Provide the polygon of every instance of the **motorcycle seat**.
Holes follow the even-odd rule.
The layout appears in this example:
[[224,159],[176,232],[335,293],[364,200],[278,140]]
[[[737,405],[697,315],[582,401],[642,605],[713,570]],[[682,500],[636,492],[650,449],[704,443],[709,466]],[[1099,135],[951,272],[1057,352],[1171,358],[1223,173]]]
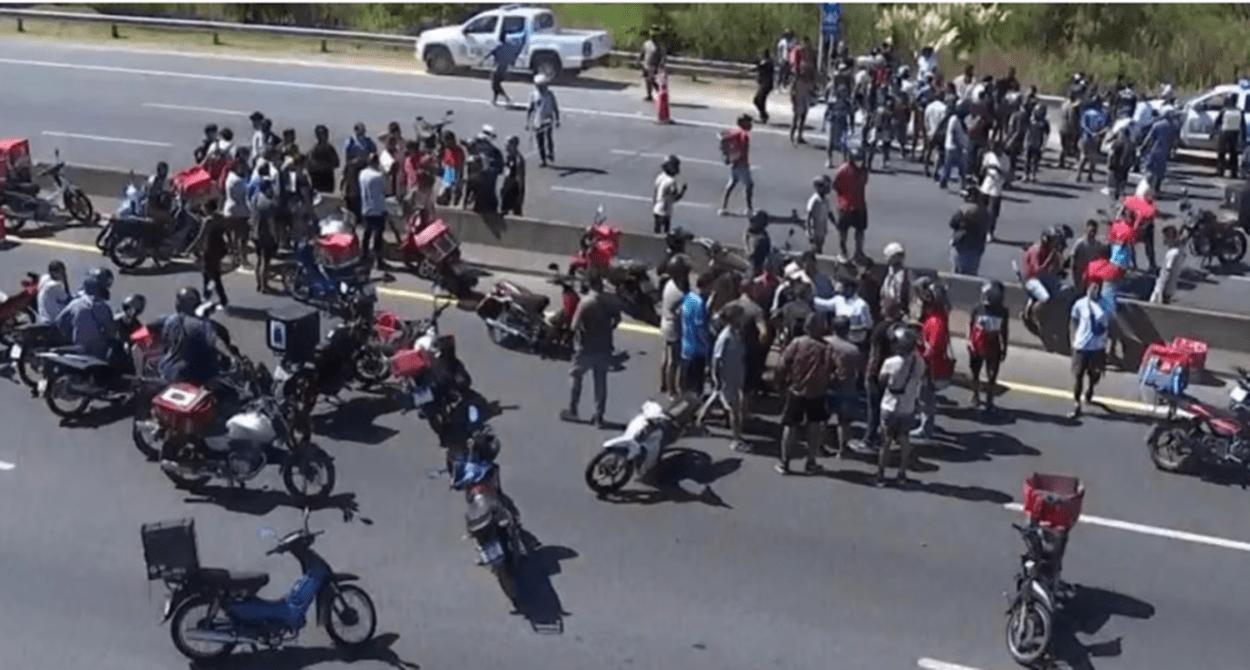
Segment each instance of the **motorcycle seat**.
[[629,258],[618,258],[613,260],[610,267],[614,270],[632,274],[640,272],[646,272],[649,268],[648,264],[643,261]]
[[469,500],[465,515],[466,527],[469,532],[477,532],[488,526],[494,519],[495,511],[500,503],[494,495],[486,494],[472,496]]
[[544,295],[539,294],[527,288],[516,283],[504,280],[496,285],[505,293],[510,295],[515,302],[528,312],[540,314],[550,305],[550,298]]
[[4,184],[4,191],[11,191],[15,193],[31,196],[37,196],[40,190],[39,185],[33,182],[9,181]]
[[255,593],[269,583],[270,577],[268,573],[262,572],[238,571],[216,568],[201,568],[196,574],[196,578],[202,583],[207,586],[237,591],[245,591],[249,593]]

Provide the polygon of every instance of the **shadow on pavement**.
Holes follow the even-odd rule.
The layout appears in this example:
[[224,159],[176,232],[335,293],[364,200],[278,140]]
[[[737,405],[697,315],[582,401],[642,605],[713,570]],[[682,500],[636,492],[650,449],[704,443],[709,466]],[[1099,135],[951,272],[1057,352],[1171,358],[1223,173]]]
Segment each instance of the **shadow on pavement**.
[[[607,502],[618,504],[651,505],[662,503],[701,503],[714,507],[733,509],[712,489],[711,484],[739,470],[744,460],[739,456],[714,461],[707,453],[684,447],[675,447],[668,450],[662,457],[651,476],[642,482],[643,489],[627,489],[601,498]],[[682,485],[687,480],[702,488],[692,492]]]
[[384,663],[390,667],[411,670],[419,670],[421,665],[401,659],[392,648],[400,636],[396,633],[387,633],[376,636],[365,648],[352,651],[344,650],[333,647],[288,647],[276,650],[264,650],[228,657],[225,661],[212,664],[188,664],[192,670],[218,670],[225,667],[235,670],[298,670],[335,661],[348,664],[363,661],[374,661]]
[[522,529],[522,538],[528,553],[520,565],[517,577],[518,592],[513,613],[525,617],[537,634],[559,635],[564,633],[564,618],[571,615],[564,607],[552,583],[552,577],[561,573],[560,562],[576,558],[580,555],[570,548],[558,545],[543,545],[531,532]]
[[[893,484],[890,489],[908,492],[920,492],[972,502],[980,502],[1001,505],[1011,502],[1014,497],[1004,492],[979,486],[963,486],[946,483],[913,479],[906,487],[900,488]],[[875,487],[875,472],[842,469],[844,470],[824,470],[821,475],[831,479],[859,485]],[[886,473],[892,477],[893,471]]]
[[400,411],[401,407],[394,397],[386,396],[356,396],[338,404],[330,411],[312,417],[313,429],[316,435],[340,441],[347,441],[376,446],[397,435],[399,431],[387,427],[379,426],[374,423],[377,417]]
[[[573,89],[621,91],[636,85],[636,83],[595,78],[592,76],[581,75],[576,77],[562,76],[552,83],[552,89]],[[510,95],[515,93],[516,97],[512,106],[524,110],[525,108],[523,101],[532,88],[532,74],[508,73],[503,82],[504,88]],[[489,99],[490,90],[488,84],[491,73],[487,71],[457,71],[455,78],[479,80],[483,82],[481,91],[483,99]],[[524,90],[518,91],[518,86]]]
[[228,511],[259,516],[264,516],[275,509],[281,507],[302,510],[306,508],[316,511],[334,509],[339,510],[343,515],[344,523],[359,519],[364,525],[372,525],[372,520],[359,515],[359,504],[354,493],[344,493],[333,495],[323,501],[312,503],[305,503],[297,501],[285,491],[273,490],[250,489],[209,484],[198,488],[191,492],[193,497],[188,497],[183,501],[189,504],[214,504]]
[[81,417],[71,418],[62,418],[59,423],[60,427],[71,429],[95,429],[131,418],[135,414],[131,401],[124,402],[103,404],[95,407],[90,407]]
[[1024,444],[1014,437],[1004,432],[984,430],[975,430],[966,432],[941,431],[935,434],[934,438],[918,444],[924,456],[938,460],[953,463],[968,463],[992,460],[993,456],[1039,456],[1042,452]]
[[1122,638],[1087,644],[1077,638],[1077,634],[1089,636],[1097,634],[1113,615],[1140,620],[1150,619],[1155,613],[1155,608],[1148,603],[1126,595],[1097,588],[1075,585],[1075,593],[1056,622],[1053,646],[1055,658],[1065,667],[1075,670],[1093,670],[1092,658],[1116,658],[1122,654]]

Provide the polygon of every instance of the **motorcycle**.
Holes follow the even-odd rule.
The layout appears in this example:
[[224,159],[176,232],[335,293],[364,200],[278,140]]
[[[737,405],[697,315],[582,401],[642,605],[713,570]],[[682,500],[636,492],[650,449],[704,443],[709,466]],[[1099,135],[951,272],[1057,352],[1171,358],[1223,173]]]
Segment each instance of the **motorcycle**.
[[406,223],[406,230],[400,250],[404,264],[419,277],[432,281],[459,299],[471,295],[478,282],[477,275],[462,262],[459,240],[452,233],[446,223],[439,218],[428,222],[420,211],[410,216]]
[[672,444],[689,424],[697,408],[697,404],[684,397],[666,411],[658,402],[645,401],[639,413],[630,420],[622,434],[606,441],[588,464],[584,474],[585,483],[598,497],[618,492],[633,479],[643,479],[653,472],[667,446]]
[[1059,579],[1060,561],[1067,535],[1032,522],[1028,525],[1012,524],[1023,540],[1026,548],[1020,559],[1021,567],[1015,579],[1015,592],[1007,595],[1011,601],[1007,614],[1005,637],[1007,648],[1014,661],[1026,667],[1032,667],[1050,652],[1055,614],[1061,609],[1064,599],[1069,596],[1071,589]]
[[454,410],[471,391],[472,377],[456,355],[454,335],[440,335],[438,323],[440,315],[453,303],[447,302],[437,306],[423,331],[411,348],[394,353],[391,360],[391,373],[400,383],[409,408],[417,410],[419,417],[427,421],[444,446],[451,442],[448,438],[450,429],[455,426]]
[[[77,419],[84,415],[92,402],[97,400],[117,404],[127,403],[136,392],[137,374],[142,372],[141,362],[154,359],[155,349],[146,331],[138,321],[139,313],[124,311],[114,316],[117,329],[124,342],[110,361],[80,353],[76,346],[68,345],[34,354],[35,361],[25,363],[28,368],[25,374],[30,376],[44,396],[46,405],[53,414],[64,419]],[[46,378],[41,383],[34,379],[32,370],[42,366]]]
[[326,265],[319,256],[324,257],[324,246],[334,242],[324,237],[313,243],[304,243],[296,248],[294,262],[283,270],[281,280],[284,291],[300,302],[325,306],[332,314],[340,314],[347,300],[362,290],[368,282],[369,264],[361,258],[341,265]]
[[[343,296],[344,321],[327,331],[324,339],[309,352],[285,352],[275,367],[273,377],[285,397],[313,404],[319,396],[336,396],[351,385],[370,386],[384,381],[390,372],[388,360],[374,343],[376,327],[372,308],[375,301],[370,282],[361,291]],[[309,404],[305,409],[310,413],[313,406]]]
[[334,458],[311,442],[295,440],[289,406],[284,399],[267,393],[274,384],[264,366],[243,359],[239,362],[240,376],[245,380],[234,389],[241,396],[242,406],[236,411],[222,413],[228,416],[223,425],[218,425],[218,403],[207,390],[187,384],[171,384],[136,414],[132,433],[137,447],[147,455],[154,449],[159,454],[162,471],[178,488],[196,490],[215,478],[240,487],[257,476],[267,466],[272,449],[285,452],[280,466],[283,483],[291,497],[302,505],[323,501],[331,495],[336,481]]
[[10,348],[15,344],[14,333],[20,328],[34,323],[37,317],[35,304],[40,278],[38,274],[27,271],[26,278],[21,281],[21,290],[10,296],[0,292],[0,345],[10,350],[10,360],[17,360],[21,355],[21,351]]
[[19,184],[4,184],[4,204],[8,212],[7,228],[11,232],[20,231],[29,220],[47,222],[54,212],[65,212],[72,220],[91,225],[96,219],[96,212],[90,198],[65,175],[66,163],[60,159],[59,149],[55,149],[55,164],[40,171],[38,177],[50,177],[56,186],[51,194],[42,197],[32,182],[27,182],[34,188],[24,188]]
[[584,282],[591,272],[601,277],[625,303],[634,315],[653,325],[659,324],[659,317],[655,309],[660,297],[659,288],[651,276],[649,264],[639,260],[618,257],[621,231],[607,221],[604,208],[601,204],[597,209],[592,223],[584,232],[579,241],[579,247],[571,259],[569,267],[569,274]]
[[114,264],[123,269],[133,270],[150,259],[160,268],[168,264],[176,257],[197,253],[203,225],[202,219],[193,212],[186,199],[180,195],[173,195],[168,224],[149,218],[115,218],[109,222],[111,244],[106,252]]
[[[1146,441],[1152,463],[1161,471],[1176,473],[1191,473],[1203,466],[1230,467],[1250,472],[1250,403],[1250,373],[1238,367],[1236,382],[1229,391],[1230,402],[1227,410],[1205,403],[1190,396],[1159,389],[1159,397],[1168,407],[1167,417],[1156,423],[1147,436]],[[1187,418],[1177,417],[1177,409],[1189,414]]]
[[[255,650],[262,646],[274,650],[297,639],[307,622],[307,612],[315,606],[315,623],[322,625],[335,645],[350,649],[359,648],[371,641],[376,631],[376,608],[365,590],[351,583],[360,580],[357,575],[336,572],[313,548],[314,540],[325,531],[310,531],[308,525],[309,513],[306,509],[303,518],[303,527],[282,537],[265,555],[289,554],[298,561],[302,575],[282,600],[261,599],[256,594],[271,581],[267,572],[237,572],[215,568],[200,568],[195,558],[186,569],[171,569],[152,562],[160,559],[147,549],[160,529],[149,525],[143,528],[150,577],[163,579],[168,590],[162,623],[169,620],[171,640],[178,651],[193,662],[208,662],[226,657],[241,643]],[[174,546],[166,553],[197,557],[192,526],[189,548]],[[273,530],[263,529],[261,537],[274,537]],[[362,634],[352,635],[350,629],[359,628]],[[209,643],[207,649],[192,643]]]
[[546,313],[550,298],[508,280],[498,281],[493,290],[478,303],[476,313],[485,323],[492,342],[502,346],[520,345],[544,356],[561,357],[572,351],[572,333],[569,327],[580,301],[573,279],[560,273],[558,266],[554,263],[547,266],[554,276],[547,281],[561,288],[561,307],[558,312]]
[[1221,219],[1213,212],[1203,209],[1195,210],[1189,199],[1188,190],[1184,188],[1179,208],[1184,218],[1183,233],[1191,253],[1202,260],[1203,264],[1208,265],[1216,259],[1225,264],[1239,263],[1247,254],[1247,234],[1238,228],[1234,220]]
[[146,222],[146,195],[143,189],[136,181],[133,170],[130,174],[130,180],[123,194],[122,200],[113,216],[101,225],[96,237],[95,244],[102,254],[107,255],[118,239],[114,221],[124,219],[132,221],[132,223],[122,224],[137,227],[142,224],[133,222]]

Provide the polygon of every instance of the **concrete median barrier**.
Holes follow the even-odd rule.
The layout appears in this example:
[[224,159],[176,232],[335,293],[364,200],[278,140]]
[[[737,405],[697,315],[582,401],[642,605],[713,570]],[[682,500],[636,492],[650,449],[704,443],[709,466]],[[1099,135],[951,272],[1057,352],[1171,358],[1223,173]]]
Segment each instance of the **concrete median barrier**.
[[[1124,363],[1134,368],[1146,346],[1153,342],[1184,336],[1207,342],[1211,349],[1243,354],[1250,353],[1250,315],[1217,312],[1151,304],[1124,299],[1113,331],[1122,345]],[[542,254],[569,255],[575,250],[587,222],[567,223],[515,217],[484,216],[457,208],[440,208],[439,214],[464,242]],[[1013,343],[1063,354],[1069,353],[1067,326],[1067,307],[1075,297],[1071,291],[1055,297],[1040,316],[1045,330],[1038,336],[1030,335],[1018,318],[1028,296],[1017,282],[1006,285],[1006,302],[1012,316]],[[953,308],[951,327],[956,334],[966,332],[968,316],[979,300],[983,279],[924,269],[915,269],[919,275],[938,276],[946,283]],[[127,171],[90,166],[71,166],[69,177],[91,196],[118,197],[132,178]],[[664,239],[655,235],[625,232],[621,241],[621,255],[655,264],[665,257]],[[700,247],[692,246],[691,255],[697,267],[704,267],[708,261]],[[833,270],[834,258],[822,257],[820,261],[825,272]],[[332,208],[340,203],[337,197],[329,197],[324,204]],[[540,271],[544,268],[517,268],[521,270]],[[136,175],[135,179],[146,179],[146,175]],[[390,248],[388,257],[396,252]]]

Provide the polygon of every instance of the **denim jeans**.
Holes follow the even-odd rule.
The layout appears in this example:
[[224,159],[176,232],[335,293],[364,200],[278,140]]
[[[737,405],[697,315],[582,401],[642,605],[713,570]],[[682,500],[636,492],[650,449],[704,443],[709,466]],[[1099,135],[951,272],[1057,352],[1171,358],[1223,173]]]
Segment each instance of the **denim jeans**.
[[965,179],[965,172],[963,151],[959,148],[955,148],[946,151],[945,159],[940,169],[937,173],[937,180],[942,188],[946,188],[953,168],[958,170],[961,182]]
[[884,390],[879,381],[871,377],[866,377],[864,382],[866,401],[866,430],[863,442],[870,445],[877,443],[880,431],[880,406]]
[[951,248],[952,273],[956,274],[974,276],[978,274],[983,252],[984,251],[961,251],[956,248]]

